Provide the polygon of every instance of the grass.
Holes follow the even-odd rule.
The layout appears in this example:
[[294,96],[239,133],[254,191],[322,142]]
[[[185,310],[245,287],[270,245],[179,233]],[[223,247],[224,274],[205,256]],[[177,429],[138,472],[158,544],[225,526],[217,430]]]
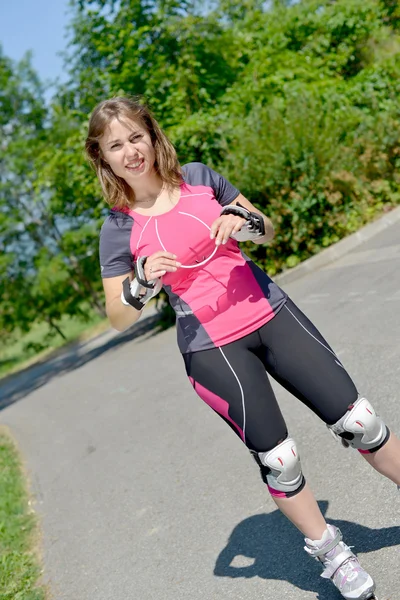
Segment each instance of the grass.
[[59,334],[51,335],[49,327],[47,323],[38,323],[33,326],[29,333],[22,335],[15,334],[14,339],[9,341],[5,344],[0,344],[0,378],[24,368],[36,362],[45,358],[55,350],[63,346],[67,343],[82,341],[99,334],[104,331],[110,326],[108,320],[101,317],[97,314],[93,312],[87,322],[66,316],[58,324],[68,341],[65,341]]
[[29,497],[26,487],[24,474],[21,462],[16,446],[4,429],[0,429],[0,596],[1,600],[46,600],[46,591],[44,587],[38,587],[37,583],[41,573],[41,568],[37,550],[37,536],[36,519],[30,505]]
[[[102,333],[111,327],[108,319],[101,316],[92,310],[87,321],[67,316],[63,317],[57,324],[67,339],[63,339],[59,334],[51,332],[48,323],[35,323],[27,335],[15,332],[14,337],[6,342],[0,342],[0,379],[28,367],[33,364],[47,358],[54,352],[72,343],[86,341]],[[170,327],[172,321],[168,311],[167,317],[160,321],[160,326]],[[149,301],[147,307],[154,305],[154,300]]]

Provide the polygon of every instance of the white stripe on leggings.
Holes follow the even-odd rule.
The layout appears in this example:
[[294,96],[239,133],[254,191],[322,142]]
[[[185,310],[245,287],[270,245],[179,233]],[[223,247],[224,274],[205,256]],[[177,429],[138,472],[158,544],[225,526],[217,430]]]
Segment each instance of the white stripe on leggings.
[[309,335],[327,350],[333,355],[338,362],[339,365],[344,368],[336,354],[328,347],[315,337],[301,322],[287,306],[286,303],[284,306],[293,317]]
[[234,375],[238,383],[241,393],[242,399],[243,421],[243,436],[244,440],[242,441],[246,442],[245,428],[246,426],[245,404],[244,399],[244,393],[239,379],[233,368],[229,362],[223,351],[221,347],[219,347],[219,349],[223,357]]

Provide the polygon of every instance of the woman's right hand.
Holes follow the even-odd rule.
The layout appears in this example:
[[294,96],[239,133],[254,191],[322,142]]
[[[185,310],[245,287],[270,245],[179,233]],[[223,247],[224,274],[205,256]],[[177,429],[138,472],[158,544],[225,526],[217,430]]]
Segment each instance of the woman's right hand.
[[147,282],[161,277],[168,272],[174,272],[182,265],[176,260],[177,256],[172,253],[164,251],[158,251],[147,258],[144,267],[144,271]]

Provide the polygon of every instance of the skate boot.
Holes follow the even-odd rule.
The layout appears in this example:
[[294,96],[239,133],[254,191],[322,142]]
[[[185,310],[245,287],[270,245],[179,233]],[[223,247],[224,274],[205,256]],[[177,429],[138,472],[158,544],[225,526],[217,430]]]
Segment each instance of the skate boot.
[[322,563],[325,568],[321,576],[327,579],[331,579],[337,588],[346,600],[377,600],[374,592],[375,588],[375,583],[369,574],[361,567],[357,558],[347,545],[342,540],[342,535],[340,530],[334,526],[328,525],[321,540],[313,541],[307,538],[305,540],[306,544],[305,549],[307,553]]

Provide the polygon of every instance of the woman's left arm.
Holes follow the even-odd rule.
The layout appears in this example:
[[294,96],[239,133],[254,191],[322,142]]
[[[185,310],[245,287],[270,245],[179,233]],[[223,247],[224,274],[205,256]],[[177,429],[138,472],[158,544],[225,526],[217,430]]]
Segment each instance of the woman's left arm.
[[254,240],[254,243],[259,244],[263,244],[268,242],[272,240],[275,232],[274,227],[270,219],[260,211],[246,198],[240,193],[231,204],[239,204],[251,212],[257,213],[263,217],[265,228],[265,234],[261,237]]
[[[246,222],[246,217],[231,213],[229,214],[223,214],[215,220],[211,227],[210,235],[217,245],[226,243],[230,237],[239,232]],[[251,240],[256,244],[263,244],[272,240],[274,236],[274,228],[269,218],[260,211],[248,200],[240,193],[231,203],[225,205],[224,208],[240,204],[242,208],[246,209],[250,212],[261,216],[264,222],[265,233],[261,236],[256,236]]]

